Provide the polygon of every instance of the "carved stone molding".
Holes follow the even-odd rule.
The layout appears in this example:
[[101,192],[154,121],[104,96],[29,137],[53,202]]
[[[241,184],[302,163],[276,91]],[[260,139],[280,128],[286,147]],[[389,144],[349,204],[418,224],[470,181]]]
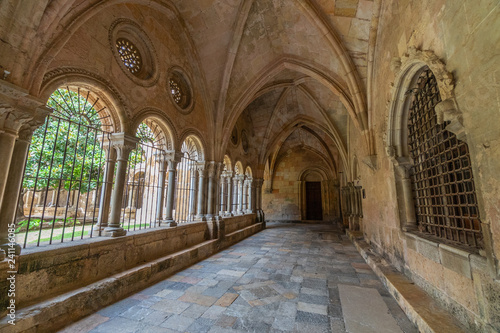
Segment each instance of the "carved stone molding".
[[393,160],[404,156],[408,156],[408,150],[406,146],[406,128],[407,114],[409,107],[408,89],[411,89],[420,71],[426,66],[433,72],[441,96],[442,102],[436,106],[435,110],[438,118],[438,123],[445,121],[451,121],[446,130],[455,133],[460,140],[465,140],[465,132],[463,128],[462,116],[456,105],[454,94],[455,85],[452,73],[448,71],[444,62],[431,50],[420,50],[412,46],[401,58],[393,58],[390,66],[395,75],[394,83],[391,83],[391,99],[388,104],[388,129],[386,137],[386,152],[389,158]]
[[[67,76],[78,76],[82,77],[89,88],[94,88],[91,86],[97,84],[97,91],[103,88],[109,90],[112,95],[120,104],[126,116],[130,119],[132,118],[130,110],[127,106],[128,104],[119,92],[109,81],[94,73],[84,69],[72,67],[60,67],[46,73],[43,78],[41,91],[43,91],[56,80],[59,80]],[[123,130],[120,125],[121,125],[117,115],[114,112],[110,114],[113,118],[113,122],[116,131]],[[91,90],[96,90],[96,89],[88,89]]]
[[22,140],[30,140],[33,132],[37,127],[44,123],[45,117],[51,113],[51,110],[39,99],[28,94],[27,90],[7,82],[0,80],[0,130],[9,131],[17,135],[18,131],[22,131]]
[[435,110],[437,117],[437,123],[442,124],[445,122],[449,122],[445,129],[455,134],[457,138],[462,141],[466,141],[466,135],[465,130],[463,124],[463,116],[456,106],[455,100],[450,98],[442,101],[435,106]]

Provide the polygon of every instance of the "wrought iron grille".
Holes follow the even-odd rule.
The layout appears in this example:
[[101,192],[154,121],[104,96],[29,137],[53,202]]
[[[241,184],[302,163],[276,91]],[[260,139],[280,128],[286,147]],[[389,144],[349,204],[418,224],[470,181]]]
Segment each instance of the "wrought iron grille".
[[408,138],[410,153],[414,163],[411,172],[411,176],[418,226],[420,231],[454,242],[480,248],[483,240],[468,148],[466,143],[457,139],[455,135],[445,129],[447,124],[437,124],[437,118],[434,108],[441,100],[436,80],[431,70],[427,68],[421,73],[416,84],[411,102],[408,124]]
[[[165,195],[166,186],[162,186],[160,182],[160,164],[156,161],[157,157],[162,154],[162,150],[152,145],[143,143],[139,143],[129,156],[126,187],[125,185],[122,207],[122,224],[125,230],[138,230],[146,228],[152,228],[160,226],[163,216],[158,216],[158,197],[163,190],[163,199]],[[164,199],[160,204],[165,205]]]
[[176,190],[174,200],[174,205],[175,209],[174,214],[174,218],[177,223],[184,223],[193,221],[196,213],[196,190],[198,175],[197,167],[198,165],[198,155],[194,146],[185,141],[180,149],[183,155],[180,162],[177,166],[176,183]]
[[18,242],[23,244],[24,248],[31,246],[95,236],[92,226],[97,222],[99,209],[99,200],[104,182],[103,175],[109,149],[102,149],[110,142],[108,137],[110,134],[102,129],[112,125],[106,125],[105,107],[100,108],[100,99],[89,91],[74,87],[57,89],[46,104],[55,110],[53,115],[47,117],[45,124],[34,132],[28,154],[18,206],[20,208],[16,218],[17,225],[16,230]]

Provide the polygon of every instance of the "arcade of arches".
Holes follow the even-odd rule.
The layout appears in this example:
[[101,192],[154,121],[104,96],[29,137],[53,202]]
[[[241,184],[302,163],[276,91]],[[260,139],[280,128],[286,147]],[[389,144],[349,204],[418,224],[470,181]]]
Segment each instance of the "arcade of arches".
[[[18,324],[26,330],[37,326],[40,331],[57,329],[203,259],[265,228],[267,223],[331,224],[346,232],[392,294],[404,294],[388,272],[414,285],[436,305],[453,314],[462,327],[471,332],[500,332],[500,127],[498,117],[500,106],[500,2],[492,0],[204,0],[88,0],[2,0],[0,6],[0,259],[2,318],[10,302],[8,272],[16,271],[16,304]],[[398,302],[421,331],[433,331],[411,301],[402,296]],[[76,300],[68,292],[90,285],[97,286]],[[111,277],[119,281],[104,291],[102,281]],[[54,296],[60,301],[36,308]],[[10,329],[3,317],[0,332]],[[42,315],[24,311],[34,306]],[[94,304],[82,309],[73,303]]]

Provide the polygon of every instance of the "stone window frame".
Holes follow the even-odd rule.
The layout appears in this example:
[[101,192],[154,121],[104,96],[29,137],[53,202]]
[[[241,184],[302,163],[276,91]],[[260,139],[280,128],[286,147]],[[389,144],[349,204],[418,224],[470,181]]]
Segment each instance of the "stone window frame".
[[[136,84],[146,87],[153,86],[157,81],[159,77],[158,62],[155,50],[153,44],[145,32],[141,29],[139,25],[133,21],[128,19],[118,19],[111,24],[108,34],[108,39],[111,50],[119,66],[125,75]],[[121,38],[126,39],[133,44],[140,54],[142,62],[142,67],[139,72],[133,73],[124,65],[120,55],[116,47],[116,41]]]
[[[189,76],[184,69],[178,66],[173,66],[168,69],[166,79],[166,88],[170,99],[175,108],[181,113],[185,115],[191,113],[194,108],[195,103],[194,100],[194,92],[192,86],[192,81]],[[172,77],[176,77],[180,83],[181,88],[185,89],[185,93],[187,96],[187,101],[181,105],[176,102],[170,90],[170,81]]]
[[[395,181],[398,208],[401,230],[405,233],[407,246],[417,251],[423,255],[465,276],[470,277],[470,270],[474,261],[483,261],[483,267],[489,266],[488,270],[494,277],[497,269],[497,264],[493,254],[491,235],[489,224],[482,222],[481,226],[484,239],[484,249],[479,250],[460,245],[456,243],[423,234],[417,232],[415,211],[409,171],[411,166],[407,135],[407,126],[411,97],[407,92],[417,81],[421,72],[427,67],[433,72],[440,92],[442,101],[435,106],[438,123],[449,122],[445,129],[456,135],[457,139],[467,142],[467,138],[463,124],[462,114],[459,110],[455,99],[453,75],[446,68],[445,64],[431,51],[422,51],[412,47],[400,58],[392,58],[391,69],[395,74],[394,83],[392,83],[391,100],[388,106],[388,128],[385,145],[386,152],[394,167]],[[476,193],[478,197],[478,205],[480,216],[485,216],[483,207],[479,198],[480,193]],[[463,265],[455,265],[458,260]]]

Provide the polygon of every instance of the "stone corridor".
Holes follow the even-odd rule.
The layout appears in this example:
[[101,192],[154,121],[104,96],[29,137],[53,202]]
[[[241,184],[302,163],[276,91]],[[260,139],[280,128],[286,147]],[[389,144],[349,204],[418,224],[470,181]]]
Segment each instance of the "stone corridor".
[[267,229],[159,283],[101,310],[66,328],[62,332],[248,332],[396,332],[418,332],[383,286],[349,240],[335,226],[274,223],[269,223]]

